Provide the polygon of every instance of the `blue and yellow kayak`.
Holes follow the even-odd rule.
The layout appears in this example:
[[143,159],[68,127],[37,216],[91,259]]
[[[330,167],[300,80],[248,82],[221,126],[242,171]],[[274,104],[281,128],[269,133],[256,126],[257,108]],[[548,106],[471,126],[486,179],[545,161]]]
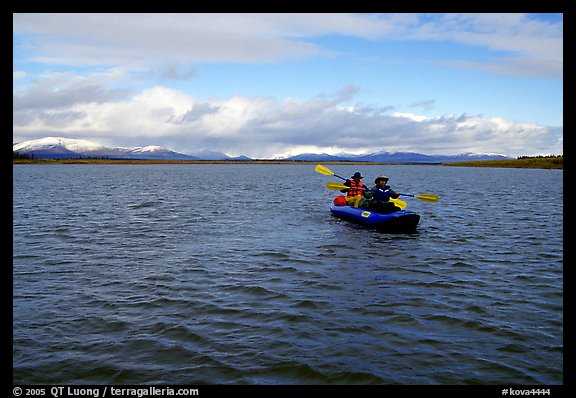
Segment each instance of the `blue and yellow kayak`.
[[416,231],[420,218],[419,214],[405,210],[383,214],[351,206],[337,206],[332,204],[330,209],[332,214],[335,216],[346,219],[386,232],[396,232],[403,233]]

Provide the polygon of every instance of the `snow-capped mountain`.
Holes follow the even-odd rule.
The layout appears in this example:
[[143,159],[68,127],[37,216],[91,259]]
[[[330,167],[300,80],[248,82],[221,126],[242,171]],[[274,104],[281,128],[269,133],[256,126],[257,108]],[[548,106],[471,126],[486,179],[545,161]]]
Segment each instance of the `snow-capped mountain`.
[[39,158],[65,159],[70,158],[97,158],[120,159],[165,160],[209,160],[218,161],[222,160],[239,161],[248,161],[252,159],[245,156],[231,157],[221,152],[208,150],[204,150],[191,154],[185,154],[173,151],[166,148],[154,145],[150,146],[127,148],[106,146],[92,141],[80,139],[73,139],[57,137],[48,137],[40,139],[31,140],[13,144],[13,151],[24,154]]
[[111,147],[87,140],[74,139],[55,137],[47,137],[42,139],[30,140],[13,145],[13,151],[22,154],[30,155],[36,158],[85,158],[89,157],[96,158],[130,159],[167,160],[199,160],[199,158],[177,152],[158,146],[152,146],[128,148],[118,147]]
[[86,152],[97,151],[109,148],[107,147],[92,141],[77,139],[72,139],[56,137],[47,137],[39,139],[26,141],[21,143],[13,144],[13,151],[24,153],[32,151],[58,151],[60,150],[72,152]]

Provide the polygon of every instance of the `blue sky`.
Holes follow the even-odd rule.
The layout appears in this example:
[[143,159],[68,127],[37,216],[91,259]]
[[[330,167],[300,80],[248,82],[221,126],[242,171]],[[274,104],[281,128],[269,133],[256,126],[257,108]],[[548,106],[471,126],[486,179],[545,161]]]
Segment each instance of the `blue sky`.
[[254,157],[277,157],[306,152],[357,153],[384,151],[411,151],[429,154],[452,154],[468,152],[501,153],[513,156],[563,153],[563,14],[76,14],[13,14],[13,142],[52,136],[89,139],[108,145],[125,146],[161,145],[187,154],[207,149]]

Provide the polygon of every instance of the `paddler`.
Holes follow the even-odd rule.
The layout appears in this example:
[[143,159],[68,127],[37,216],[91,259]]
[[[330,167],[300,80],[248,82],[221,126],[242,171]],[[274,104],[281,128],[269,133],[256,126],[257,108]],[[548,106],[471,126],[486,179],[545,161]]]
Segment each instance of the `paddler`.
[[360,202],[364,196],[364,191],[368,188],[361,181],[363,177],[360,172],[355,172],[351,179],[347,179],[344,184],[350,188],[340,191],[343,192],[347,192],[346,203],[350,206],[359,207]]
[[376,185],[369,191],[365,193],[366,198],[361,207],[383,214],[402,210],[394,204],[389,198],[397,199],[400,195],[400,192],[392,190],[390,186],[387,186],[389,179],[386,175],[380,175],[373,181]]

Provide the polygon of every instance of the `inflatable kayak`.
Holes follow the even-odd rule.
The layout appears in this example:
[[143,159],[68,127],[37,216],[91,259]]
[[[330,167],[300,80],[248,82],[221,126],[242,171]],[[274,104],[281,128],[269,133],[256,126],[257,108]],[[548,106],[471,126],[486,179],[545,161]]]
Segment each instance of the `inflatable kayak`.
[[332,204],[330,208],[332,215],[346,219],[374,228],[387,232],[415,232],[420,219],[420,214],[405,210],[384,214],[371,211],[364,209],[351,206],[339,206]]

